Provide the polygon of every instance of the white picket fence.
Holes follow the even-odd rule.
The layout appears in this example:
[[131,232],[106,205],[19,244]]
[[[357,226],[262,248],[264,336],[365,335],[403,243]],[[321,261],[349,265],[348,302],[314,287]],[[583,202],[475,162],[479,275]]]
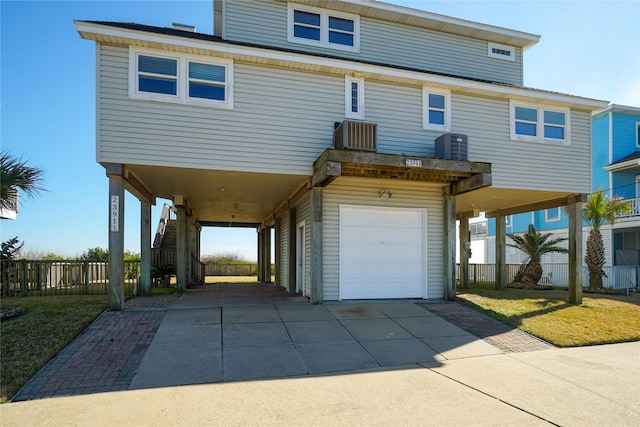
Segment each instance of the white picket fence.
[[[607,276],[603,278],[603,286],[606,288],[621,289],[637,289],[640,281],[640,266],[605,266],[604,270]],[[568,287],[568,283],[569,271],[568,264],[560,263],[542,263],[543,274],[539,284],[550,285],[557,287]],[[495,264],[470,264],[469,269],[469,278],[471,283],[478,282],[491,282],[495,281],[495,274],[496,268]],[[520,266],[519,264],[507,264],[507,283],[513,280]],[[589,286],[589,272],[585,265],[583,268],[583,286]],[[457,277],[459,279],[459,267]]]

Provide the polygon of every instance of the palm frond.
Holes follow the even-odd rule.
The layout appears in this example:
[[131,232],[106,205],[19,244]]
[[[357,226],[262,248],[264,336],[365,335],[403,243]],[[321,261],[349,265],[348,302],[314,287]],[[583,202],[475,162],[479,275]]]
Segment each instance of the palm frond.
[[40,192],[45,190],[42,184],[44,176],[44,171],[39,168],[27,166],[26,162],[19,158],[12,156],[6,151],[0,152],[0,207],[7,209],[15,208],[16,195],[20,192],[27,196],[31,197]]

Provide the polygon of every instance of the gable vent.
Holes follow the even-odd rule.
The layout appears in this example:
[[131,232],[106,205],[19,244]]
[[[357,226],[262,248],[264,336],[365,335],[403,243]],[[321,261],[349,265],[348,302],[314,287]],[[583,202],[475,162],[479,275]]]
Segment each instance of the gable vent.
[[190,32],[196,33],[196,27],[192,25],[177,23],[172,23],[172,28],[178,30]]
[[349,149],[371,151],[377,151],[377,125],[374,123],[368,123],[345,120],[338,124],[334,131],[334,147],[337,149]]

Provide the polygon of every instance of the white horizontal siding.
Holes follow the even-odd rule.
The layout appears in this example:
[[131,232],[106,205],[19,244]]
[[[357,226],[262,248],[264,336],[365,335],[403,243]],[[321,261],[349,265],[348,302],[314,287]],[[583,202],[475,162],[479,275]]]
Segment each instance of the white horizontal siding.
[[492,187],[501,188],[579,192],[590,193],[590,117],[588,112],[571,111],[571,144],[567,145],[514,141],[510,140],[510,109],[508,101],[453,93],[452,98],[452,132],[468,135],[469,160],[492,163]]
[[360,19],[360,53],[351,53],[332,49],[292,43],[287,41],[287,3],[279,1],[266,1],[231,1],[226,3],[226,30],[225,37],[229,40],[260,44],[281,48],[302,50],[315,53],[335,55],[357,59],[468,77],[522,85],[522,53],[520,48],[515,49],[515,61],[506,61],[488,57],[488,43],[481,40],[423,29],[416,27],[364,17]]
[[278,219],[276,226],[277,239],[276,250],[278,252],[276,255],[277,263],[276,267],[278,270],[278,285],[288,290],[289,286],[289,220],[289,216],[287,215]]
[[[443,210],[442,187],[438,185],[418,183],[406,181],[379,180],[348,178],[340,178],[323,189],[323,290],[324,300],[330,301],[339,299],[339,208],[340,204],[402,208],[427,208],[427,266],[428,298],[433,299],[443,298],[444,294],[443,281]],[[383,199],[379,197],[381,188],[388,190],[392,193],[391,199]]]

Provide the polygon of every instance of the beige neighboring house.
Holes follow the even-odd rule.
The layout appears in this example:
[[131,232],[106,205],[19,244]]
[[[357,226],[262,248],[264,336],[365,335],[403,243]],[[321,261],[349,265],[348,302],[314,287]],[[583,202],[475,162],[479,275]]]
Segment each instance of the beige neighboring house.
[[[352,299],[401,298],[450,299],[455,297],[456,221],[460,221],[460,248],[469,240],[468,220],[481,212],[504,223],[504,215],[557,206],[569,207],[572,233],[582,233],[579,212],[590,188],[591,112],[607,107],[608,102],[523,86],[525,52],[539,41],[538,35],[370,0],[319,1],[247,0],[213,0],[214,34],[205,34],[185,25],[159,27],[127,22],[75,21],[80,37],[95,42],[97,105],[96,160],[105,167],[109,185],[111,278],[119,277],[124,225],[124,190],[132,193],[141,201],[143,277],[150,264],[150,207],[157,198],[171,199],[177,215],[177,288],[199,279],[200,229],[214,225],[256,228],[261,280],[270,283],[269,265],[276,262],[275,285],[307,296],[312,303]],[[498,283],[504,283],[504,226],[497,236]],[[113,278],[111,308],[123,307],[122,284]],[[582,259],[582,239],[575,239],[571,246],[573,259]],[[462,269],[469,262],[461,252]],[[270,253],[272,235],[276,253]]]

